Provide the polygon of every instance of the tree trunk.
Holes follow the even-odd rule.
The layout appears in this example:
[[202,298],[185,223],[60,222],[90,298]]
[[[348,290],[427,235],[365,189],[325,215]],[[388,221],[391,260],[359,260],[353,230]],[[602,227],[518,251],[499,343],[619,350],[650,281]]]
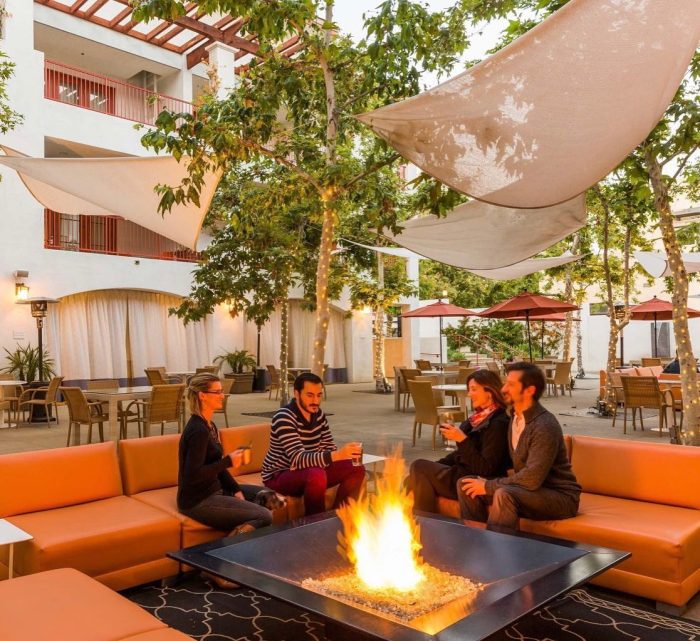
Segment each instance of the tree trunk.
[[[563,360],[568,361],[570,357],[573,325],[573,312],[568,312],[566,316],[566,320],[564,332]],[[564,300],[569,303],[573,303],[573,266],[569,264],[566,271],[564,294]],[[580,245],[580,234],[578,231],[574,236],[571,250],[574,255],[577,253]]]
[[378,302],[375,309],[375,315],[373,331],[374,337],[374,370],[375,388],[378,393],[389,393],[391,390],[385,375],[385,344],[384,321],[385,315],[384,302],[384,264],[382,252],[377,252],[377,262],[378,276],[377,281],[379,293]]
[[[629,308],[627,299],[629,295],[629,275],[625,273],[625,292],[626,300],[623,314],[620,318],[616,318],[612,281],[609,259],[609,232],[611,212],[609,202],[597,185],[593,188],[600,201],[604,212],[603,221],[603,264],[606,281],[606,295],[610,328],[606,369],[605,398],[599,400],[606,403],[611,410],[611,403],[615,403],[612,387],[612,375],[615,369],[617,339],[620,333],[629,321]],[[624,264],[628,269],[629,263],[629,246],[626,245],[626,255]]]
[[672,440],[680,440],[685,444],[699,446],[700,442],[700,393],[696,368],[696,360],[693,354],[687,319],[688,278],[681,254],[681,249],[674,228],[667,186],[663,179],[661,167],[656,156],[648,146],[645,152],[645,161],[654,194],[655,206],[659,216],[659,226],[672,275],[673,289],[672,297],[674,334],[680,366],[683,403],[684,428],[682,434],[672,434]]
[[[312,360],[312,372],[322,377],[330,313],[328,297],[328,283],[331,255],[334,240],[335,212],[332,205],[335,195],[334,187],[329,187],[322,195],[324,207],[322,232],[316,278],[316,321]],[[326,140],[326,165],[330,167],[336,163],[336,144],[338,125],[334,76],[327,59],[323,53],[318,57],[323,74],[326,93],[327,113]],[[326,4],[325,18],[327,25],[333,22],[333,2],[329,0]],[[324,31],[324,47],[326,52],[330,46],[332,35],[331,28]]]
[[285,405],[289,402],[288,385],[288,316],[289,304],[287,298],[281,303],[280,314],[280,370],[279,374],[280,378],[280,407]]
[[583,378],[585,375],[585,371],[583,365],[582,343],[581,318],[580,312],[579,311],[577,317],[580,321],[576,323],[576,346],[577,378]]

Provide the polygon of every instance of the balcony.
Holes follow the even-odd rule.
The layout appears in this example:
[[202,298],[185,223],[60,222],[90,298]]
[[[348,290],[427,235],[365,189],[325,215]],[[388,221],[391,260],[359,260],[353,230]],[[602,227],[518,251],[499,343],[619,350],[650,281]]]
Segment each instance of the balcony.
[[148,125],[154,125],[158,114],[165,109],[179,113],[192,113],[193,108],[191,103],[175,98],[150,91],[134,85],[48,60],[44,62],[44,98]]
[[44,218],[44,247],[50,249],[177,261],[196,262],[201,258],[199,252],[192,251],[158,234],[119,217],[105,216],[69,215],[45,209]]

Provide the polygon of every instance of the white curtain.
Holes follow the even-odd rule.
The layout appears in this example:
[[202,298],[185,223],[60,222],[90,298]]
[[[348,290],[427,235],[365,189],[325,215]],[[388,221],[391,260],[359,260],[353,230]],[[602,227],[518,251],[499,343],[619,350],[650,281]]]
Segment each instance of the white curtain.
[[[290,301],[289,318],[289,360],[294,367],[310,367],[315,327],[315,313],[302,309],[301,301]],[[346,368],[344,317],[344,312],[331,308],[325,359],[330,368]]]
[[[260,336],[260,366],[264,368],[266,365],[271,364],[279,368],[279,358],[281,343],[281,314],[279,310],[275,310],[271,315],[269,321],[262,326]],[[248,321],[245,325],[244,336],[244,346],[247,351],[255,356],[257,355],[257,326],[252,322]]]
[[68,380],[99,378],[128,378],[130,355],[133,377],[143,377],[145,367],[164,366],[171,371],[192,371],[197,367],[210,363],[212,356],[211,332],[208,319],[185,326],[181,320],[168,314],[168,309],[179,304],[180,298],[165,294],[126,290],[107,290],[82,293],[65,297],[53,307],[47,323],[48,343],[59,373]]

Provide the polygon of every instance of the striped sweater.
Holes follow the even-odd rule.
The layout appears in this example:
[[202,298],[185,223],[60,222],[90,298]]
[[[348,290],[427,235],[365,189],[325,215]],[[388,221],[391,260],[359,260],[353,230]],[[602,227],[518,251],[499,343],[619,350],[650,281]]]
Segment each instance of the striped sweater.
[[312,415],[310,421],[306,420],[297,405],[296,400],[292,401],[277,411],[273,417],[271,428],[270,446],[263,463],[261,474],[264,483],[280,472],[315,467],[327,467],[332,463],[331,454],[336,449],[325,414],[319,409],[318,413]]

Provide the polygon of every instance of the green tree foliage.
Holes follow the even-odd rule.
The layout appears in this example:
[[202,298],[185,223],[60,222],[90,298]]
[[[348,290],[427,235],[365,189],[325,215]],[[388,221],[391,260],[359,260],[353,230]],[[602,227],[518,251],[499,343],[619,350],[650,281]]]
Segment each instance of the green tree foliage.
[[15,65],[8,58],[4,53],[0,51],[0,133],[4,134],[18,126],[22,121],[22,116],[13,110],[9,104],[9,99],[7,91],[7,85],[14,72]]

